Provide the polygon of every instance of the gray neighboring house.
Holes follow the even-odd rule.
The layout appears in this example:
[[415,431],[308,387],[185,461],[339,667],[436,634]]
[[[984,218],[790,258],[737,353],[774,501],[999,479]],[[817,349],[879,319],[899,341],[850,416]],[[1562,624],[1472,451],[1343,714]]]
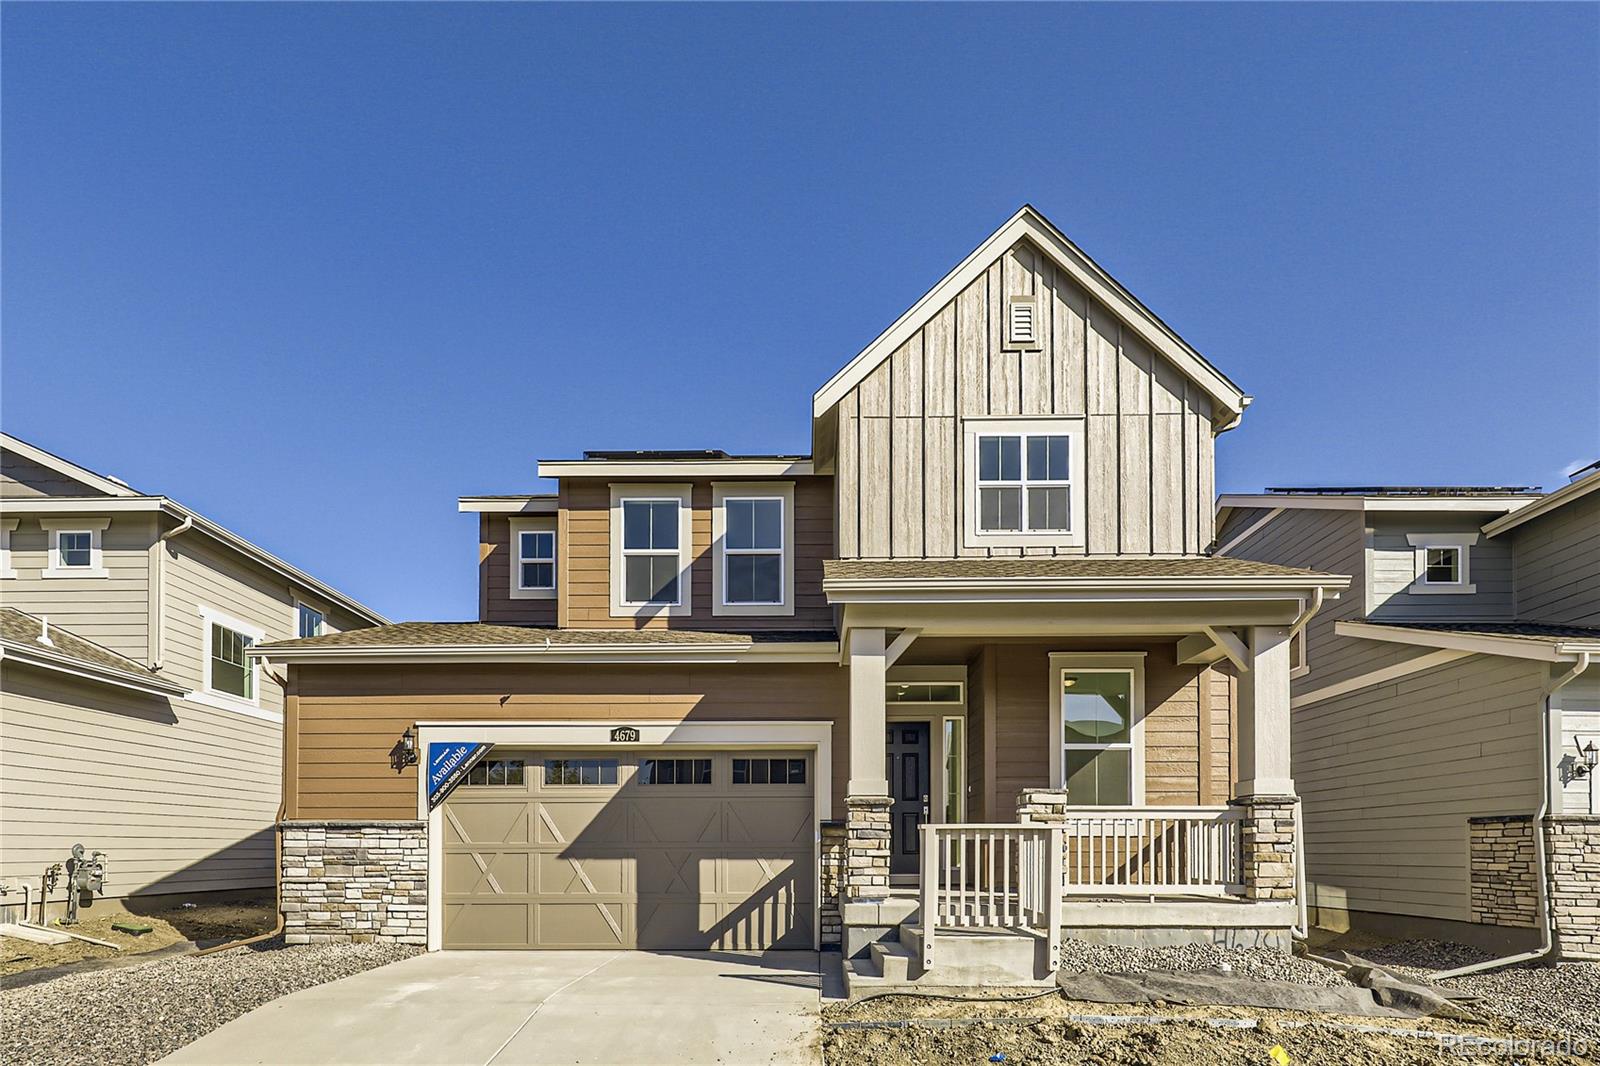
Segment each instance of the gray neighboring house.
[[[281,798],[284,693],[271,672],[243,654],[254,643],[382,624],[382,616],[166,496],[146,494],[10,436],[0,435],[0,825],[0,882],[15,891],[26,881],[37,898],[44,867],[67,859],[75,842],[108,854],[108,897],[261,889],[274,884],[273,828]],[[65,901],[65,882],[50,897],[54,914]]]
[[1313,618],[1296,650],[1292,702],[1294,778],[1303,796],[1309,895],[1318,925],[1444,937],[1500,948],[1535,946],[1548,913],[1556,946],[1565,957],[1600,954],[1600,773],[1589,768],[1591,744],[1600,747],[1600,463],[1576,472],[1568,485],[1546,495],[1523,489],[1273,489],[1258,495],[1223,495],[1218,503],[1219,555],[1353,574],[1352,589]]

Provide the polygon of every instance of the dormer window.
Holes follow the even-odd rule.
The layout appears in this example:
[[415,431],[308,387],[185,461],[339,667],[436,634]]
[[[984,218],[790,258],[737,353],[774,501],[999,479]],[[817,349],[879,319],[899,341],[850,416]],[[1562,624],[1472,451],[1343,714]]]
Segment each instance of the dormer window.
[[553,515],[528,518],[512,518],[509,523],[509,572],[510,596],[514,599],[553,599],[556,595],[557,560],[556,537],[556,520]]
[[1414,550],[1415,580],[1408,590],[1415,594],[1469,594],[1477,591],[1470,581],[1470,548],[1479,538],[1479,533],[1435,533],[1431,534],[1411,534],[1406,538]]
[[1081,419],[967,420],[968,450],[967,528],[969,545],[1028,544],[1081,544]]
[[692,593],[690,585],[691,537],[691,488],[686,485],[612,486],[612,616],[684,615],[690,613]]

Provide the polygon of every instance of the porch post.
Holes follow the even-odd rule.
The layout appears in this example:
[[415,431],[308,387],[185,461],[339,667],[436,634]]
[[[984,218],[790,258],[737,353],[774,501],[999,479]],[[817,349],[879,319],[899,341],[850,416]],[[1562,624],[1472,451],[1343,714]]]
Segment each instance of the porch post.
[[1241,876],[1247,898],[1262,900],[1293,900],[1296,895],[1296,861],[1295,817],[1298,803],[1291,771],[1290,686],[1290,641],[1288,626],[1259,626],[1249,629],[1247,669],[1240,672],[1238,720],[1238,785],[1233,804],[1242,808],[1241,829]]
[[882,899],[888,896],[890,853],[890,801],[885,773],[886,687],[886,646],[884,629],[851,629],[848,640],[850,655],[850,760],[846,799],[847,833],[844,878],[845,901]]

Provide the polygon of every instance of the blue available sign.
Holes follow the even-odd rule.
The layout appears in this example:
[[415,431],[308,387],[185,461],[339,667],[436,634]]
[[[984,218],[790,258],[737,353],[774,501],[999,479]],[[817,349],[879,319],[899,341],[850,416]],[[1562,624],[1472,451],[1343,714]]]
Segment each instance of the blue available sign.
[[466,776],[469,770],[491,749],[492,744],[477,742],[445,742],[441,743],[430,743],[428,747],[428,804],[430,810],[436,807]]

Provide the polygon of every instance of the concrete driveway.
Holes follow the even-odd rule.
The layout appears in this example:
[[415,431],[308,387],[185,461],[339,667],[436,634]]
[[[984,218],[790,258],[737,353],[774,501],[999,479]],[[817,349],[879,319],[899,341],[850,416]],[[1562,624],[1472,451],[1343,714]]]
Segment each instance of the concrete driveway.
[[569,951],[513,952],[434,952],[291,994],[227,1024],[162,1061],[175,1064],[496,1064],[666,1064],[671,1063],[820,1064],[818,956],[808,952],[771,952],[763,954]]

